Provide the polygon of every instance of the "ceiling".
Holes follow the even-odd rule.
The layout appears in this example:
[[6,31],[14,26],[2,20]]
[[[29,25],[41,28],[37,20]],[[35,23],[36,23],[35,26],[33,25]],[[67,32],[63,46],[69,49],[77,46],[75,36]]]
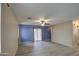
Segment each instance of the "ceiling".
[[[13,3],[11,4],[10,2],[10,5],[14,13],[17,17],[21,25],[22,24],[29,24],[36,25],[40,23],[36,22],[38,20],[41,18],[43,18],[47,19],[49,23],[53,25],[54,24],[62,23],[67,21],[74,20],[78,18],[79,18],[79,4],[75,3],[74,4],[70,3],[71,4],[67,3]],[[31,17],[32,19],[31,20],[27,19],[27,17]]]

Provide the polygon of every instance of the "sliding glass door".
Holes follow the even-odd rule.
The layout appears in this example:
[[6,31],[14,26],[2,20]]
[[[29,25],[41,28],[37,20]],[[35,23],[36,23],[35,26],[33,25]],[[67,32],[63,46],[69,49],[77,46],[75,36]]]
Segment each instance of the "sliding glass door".
[[34,28],[34,41],[41,41],[42,39],[42,29],[40,28]]

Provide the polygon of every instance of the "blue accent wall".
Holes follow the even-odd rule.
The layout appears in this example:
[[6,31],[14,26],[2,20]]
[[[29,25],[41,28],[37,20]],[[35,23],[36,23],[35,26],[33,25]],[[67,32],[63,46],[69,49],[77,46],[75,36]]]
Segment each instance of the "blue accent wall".
[[20,31],[20,37],[22,42],[29,41],[33,41],[33,27],[24,25],[20,25],[19,27]]
[[51,33],[48,27],[46,26],[44,27],[31,25],[24,25],[20,24],[19,27],[20,37],[22,42],[31,41],[33,41],[34,37],[34,34],[33,29],[36,28],[41,28],[42,30],[42,40],[45,41],[51,41]]

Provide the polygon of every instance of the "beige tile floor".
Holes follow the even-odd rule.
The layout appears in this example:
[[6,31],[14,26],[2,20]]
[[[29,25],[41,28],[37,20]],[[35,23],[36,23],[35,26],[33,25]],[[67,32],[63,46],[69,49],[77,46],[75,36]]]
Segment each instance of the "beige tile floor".
[[64,46],[56,43],[47,42],[41,41],[37,42],[34,42],[36,43],[30,42],[24,43],[24,45],[20,45],[16,54],[16,56],[79,56],[79,51],[76,51],[69,47]]

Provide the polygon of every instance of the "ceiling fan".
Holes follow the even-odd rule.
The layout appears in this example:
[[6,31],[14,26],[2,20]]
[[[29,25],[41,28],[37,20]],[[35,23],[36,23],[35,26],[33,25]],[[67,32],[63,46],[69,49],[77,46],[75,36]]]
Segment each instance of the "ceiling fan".
[[43,26],[49,26],[50,24],[49,25],[48,20],[44,19],[40,20],[39,21],[40,25]]
[[28,17],[26,18],[30,21],[34,20],[32,21],[38,23],[42,26],[50,26],[50,22],[49,24],[50,19],[44,18],[40,18],[37,20],[34,19],[36,18]]

